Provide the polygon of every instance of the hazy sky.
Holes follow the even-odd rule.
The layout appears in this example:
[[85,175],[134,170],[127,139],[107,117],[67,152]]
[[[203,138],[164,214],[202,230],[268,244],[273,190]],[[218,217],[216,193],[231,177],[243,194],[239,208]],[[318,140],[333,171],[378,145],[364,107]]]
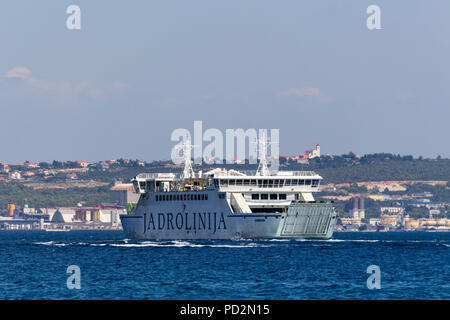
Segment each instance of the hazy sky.
[[[0,7],[0,162],[11,162],[85,159],[93,161],[109,158],[169,159],[174,142],[169,141],[172,130],[179,128],[193,129],[193,120],[203,120],[203,128],[280,128],[280,154],[298,154],[320,142],[323,153],[339,154],[352,151],[358,154],[379,152],[450,157],[450,108],[450,44],[449,1],[400,1],[328,0],[324,1],[204,0],[106,1],[2,0]],[[381,6],[381,30],[368,30],[366,9],[371,3]],[[66,9],[71,3],[81,7],[81,30],[68,30]]]

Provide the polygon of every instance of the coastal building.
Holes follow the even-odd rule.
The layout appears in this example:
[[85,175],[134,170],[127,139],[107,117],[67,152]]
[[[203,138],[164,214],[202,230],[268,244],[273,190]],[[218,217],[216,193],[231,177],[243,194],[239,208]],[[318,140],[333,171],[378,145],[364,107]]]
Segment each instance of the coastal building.
[[390,206],[392,207],[380,207],[380,213],[383,214],[403,214],[405,209],[402,207],[396,207]]
[[23,176],[27,177],[31,177],[35,175],[36,174],[32,171],[25,171],[23,174]]
[[85,168],[88,167],[89,163],[88,161],[84,160],[77,160],[76,163],[77,163],[79,167]]
[[364,198],[361,196],[356,196],[358,197],[354,197],[347,201],[347,202],[344,209],[344,217],[347,218],[353,218],[364,219],[365,217]]
[[404,226],[406,230],[415,230],[419,228],[420,226],[420,221],[417,219],[411,219],[409,215],[406,215],[404,221]]
[[345,218],[345,217],[340,219],[342,224],[345,225],[355,225],[360,226],[364,224],[361,220],[360,218]]
[[14,180],[18,180],[22,179],[22,176],[20,172],[18,171],[12,171],[14,172],[9,172],[8,177],[9,179]]
[[306,150],[304,154],[308,159],[312,159],[318,157],[320,157],[320,145],[318,144],[317,143],[315,149]]
[[380,225],[384,226],[385,227],[392,227],[397,226],[401,224],[401,221],[398,215],[385,214],[381,214],[380,219]]
[[32,169],[41,167],[39,165],[39,163],[36,163],[28,162],[28,161],[24,163],[24,166],[27,168]]
[[77,179],[77,175],[74,173],[68,173],[66,177],[71,180],[73,180]]
[[428,199],[424,199],[422,200],[410,201],[406,201],[404,202],[404,206],[424,207],[428,208],[429,209],[435,209],[440,208],[444,206],[443,203],[435,201],[431,201]]
[[90,223],[94,222],[101,223],[108,223],[114,226],[118,226],[120,223],[119,215],[125,213],[124,209],[118,208],[85,207],[62,207],[57,209],[50,220],[53,223]]
[[113,203],[123,206],[125,206],[129,203],[137,203],[138,200],[140,195],[136,193],[132,183],[129,184],[123,183],[120,181],[116,181],[113,187],[111,187],[110,192],[110,202]]
[[381,225],[381,219],[379,218],[370,218],[369,220],[369,224],[373,226],[376,226]]
[[434,218],[425,218],[423,219],[419,219],[419,227],[423,229],[430,229],[446,231],[450,230],[450,219],[446,218],[432,219]]
[[1,172],[5,173],[9,173],[10,172],[10,168],[8,164],[4,163],[2,163],[1,166]]

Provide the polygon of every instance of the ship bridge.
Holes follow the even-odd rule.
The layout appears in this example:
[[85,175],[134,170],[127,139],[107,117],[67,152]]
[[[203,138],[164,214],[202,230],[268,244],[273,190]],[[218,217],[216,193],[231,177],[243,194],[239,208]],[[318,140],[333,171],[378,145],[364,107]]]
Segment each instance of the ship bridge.
[[281,191],[288,192],[314,192],[318,190],[322,177],[313,171],[281,171],[274,175],[263,176],[255,174],[255,171],[243,171],[238,174],[235,172],[219,171],[214,173],[214,184],[219,187],[221,191],[236,192],[245,192],[261,190],[268,191],[272,189],[275,193]]

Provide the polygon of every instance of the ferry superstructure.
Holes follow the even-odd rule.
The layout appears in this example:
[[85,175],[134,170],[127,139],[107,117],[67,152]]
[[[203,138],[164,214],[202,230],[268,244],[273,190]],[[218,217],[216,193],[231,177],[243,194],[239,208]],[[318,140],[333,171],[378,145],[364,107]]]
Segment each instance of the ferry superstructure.
[[192,169],[190,156],[188,152],[184,170],[181,174],[169,173],[142,173],[132,179],[135,190],[141,195],[136,206],[130,214],[120,216],[126,237],[136,239],[175,240],[190,239],[230,239],[293,238],[329,239],[332,235],[337,216],[332,202],[315,201],[313,194],[318,191],[322,177],[313,171],[280,171],[270,174],[264,159],[260,159],[260,165],[257,171],[241,171],[218,168],[204,173],[200,171],[196,174]]

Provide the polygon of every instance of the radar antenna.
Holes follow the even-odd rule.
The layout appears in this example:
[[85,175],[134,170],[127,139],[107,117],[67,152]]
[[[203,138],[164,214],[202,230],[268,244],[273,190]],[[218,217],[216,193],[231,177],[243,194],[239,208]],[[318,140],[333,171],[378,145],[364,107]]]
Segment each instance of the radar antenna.
[[263,130],[260,130],[259,138],[257,139],[256,140],[255,144],[257,144],[258,150],[258,158],[259,162],[257,170],[256,175],[266,176],[271,175],[269,169],[267,165],[267,153],[268,145],[277,143],[279,142],[273,142],[269,141],[272,139],[268,138],[267,137],[267,130],[265,129],[261,129]]
[[184,179],[195,178],[195,173],[192,166],[191,151],[191,149],[196,146],[191,145],[191,141],[189,136],[185,136],[187,137],[183,140],[183,142],[176,146],[174,147],[178,149],[183,149],[183,156],[184,166],[182,178]]

